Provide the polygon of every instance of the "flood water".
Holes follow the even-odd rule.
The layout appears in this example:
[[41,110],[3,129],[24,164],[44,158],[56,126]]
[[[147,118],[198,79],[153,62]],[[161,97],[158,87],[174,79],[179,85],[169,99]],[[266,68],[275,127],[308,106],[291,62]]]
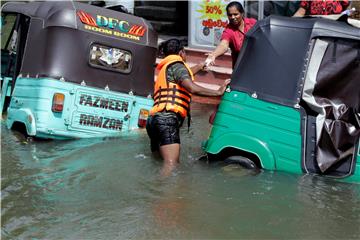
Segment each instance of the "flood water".
[[182,143],[181,164],[170,176],[164,177],[161,173],[162,162],[150,153],[148,136],[144,130],[137,135],[108,139],[90,139],[70,141],[28,141],[17,134],[6,129],[3,121],[1,128],[1,231],[2,239],[231,239],[360,239],[360,185],[341,183],[315,176],[301,175],[293,175],[279,172],[264,171],[256,175],[250,171],[235,167],[210,165],[196,160],[203,154],[199,143],[209,135],[210,127],[207,120],[213,106],[197,104],[193,104],[192,114],[193,118],[190,133],[185,125],[181,133]]

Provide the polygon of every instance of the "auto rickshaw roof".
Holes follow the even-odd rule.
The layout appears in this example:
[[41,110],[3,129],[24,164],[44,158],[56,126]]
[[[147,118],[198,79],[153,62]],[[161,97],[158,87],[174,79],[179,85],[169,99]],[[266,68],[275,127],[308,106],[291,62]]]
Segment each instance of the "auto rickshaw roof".
[[27,3],[21,2],[8,2],[4,4],[1,10],[2,12],[11,13],[19,13],[33,18],[42,19],[44,28],[53,26],[62,27],[75,28],[73,29],[83,30],[81,22],[79,20],[76,16],[78,11],[82,11],[89,13],[96,14],[110,19],[111,18],[116,20],[114,21],[126,21],[132,24],[143,26],[147,29],[146,30],[143,41],[138,41],[137,43],[157,48],[157,35],[150,24],[142,18],[132,15],[87,4],[70,1],[46,1],[44,2],[31,2]]
[[286,105],[293,106],[300,102],[301,92],[301,86],[308,62],[308,58],[311,50],[312,39],[317,38],[335,38],[348,39],[360,41],[360,29],[343,22],[319,18],[293,18],[277,16],[271,16],[258,22],[246,35],[247,36],[234,68],[231,85],[232,89],[246,92],[261,99]]

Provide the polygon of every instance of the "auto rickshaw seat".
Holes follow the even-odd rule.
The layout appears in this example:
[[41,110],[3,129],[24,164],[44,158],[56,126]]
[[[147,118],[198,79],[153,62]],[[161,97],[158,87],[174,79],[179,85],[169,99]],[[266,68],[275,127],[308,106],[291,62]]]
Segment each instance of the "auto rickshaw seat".
[[317,147],[316,124],[316,120],[318,113],[312,110],[304,103],[301,104],[305,112],[306,124],[305,129],[306,133],[305,146],[304,152],[305,151],[304,167],[306,172],[319,174],[328,175],[336,177],[341,177],[347,175],[354,170],[352,164],[354,156],[355,155],[351,155],[341,160],[337,163],[332,166],[324,172],[321,171],[318,165],[317,158],[317,150],[316,152]]

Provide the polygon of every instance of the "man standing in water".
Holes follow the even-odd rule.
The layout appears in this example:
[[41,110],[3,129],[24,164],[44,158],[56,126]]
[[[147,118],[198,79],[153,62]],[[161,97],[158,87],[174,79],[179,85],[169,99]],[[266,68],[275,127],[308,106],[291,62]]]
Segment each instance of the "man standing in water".
[[204,63],[198,64],[191,69],[186,63],[186,54],[184,48],[179,40],[175,39],[171,39],[165,42],[163,52],[166,57],[158,64],[157,69],[159,72],[155,82],[154,93],[154,106],[150,111],[150,115],[147,121],[146,129],[151,141],[151,151],[159,151],[164,161],[164,174],[167,175],[174,169],[179,162],[180,146],[180,140],[179,129],[187,116],[190,121],[190,108],[191,94],[206,96],[222,96],[230,80],[226,80],[222,86],[218,90],[214,90],[202,87],[194,83],[194,74],[204,68]]

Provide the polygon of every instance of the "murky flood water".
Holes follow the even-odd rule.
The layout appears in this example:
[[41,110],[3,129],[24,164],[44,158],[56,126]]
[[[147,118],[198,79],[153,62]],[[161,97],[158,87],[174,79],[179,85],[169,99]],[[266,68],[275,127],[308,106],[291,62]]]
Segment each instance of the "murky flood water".
[[224,167],[197,162],[197,158],[203,154],[200,148],[200,141],[205,139],[209,133],[209,126],[207,120],[213,106],[194,104],[192,111],[193,121],[190,133],[184,125],[182,132],[182,150],[181,165],[168,177],[162,177],[161,172],[162,163],[150,153],[148,136],[142,130],[139,135],[113,139],[91,139],[71,141],[27,141],[6,129],[2,121],[1,181],[1,226],[3,239],[185,239],[191,238],[220,239],[360,239],[360,185],[340,183],[318,177],[265,171],[255,175],[248,171],[233,167]]

